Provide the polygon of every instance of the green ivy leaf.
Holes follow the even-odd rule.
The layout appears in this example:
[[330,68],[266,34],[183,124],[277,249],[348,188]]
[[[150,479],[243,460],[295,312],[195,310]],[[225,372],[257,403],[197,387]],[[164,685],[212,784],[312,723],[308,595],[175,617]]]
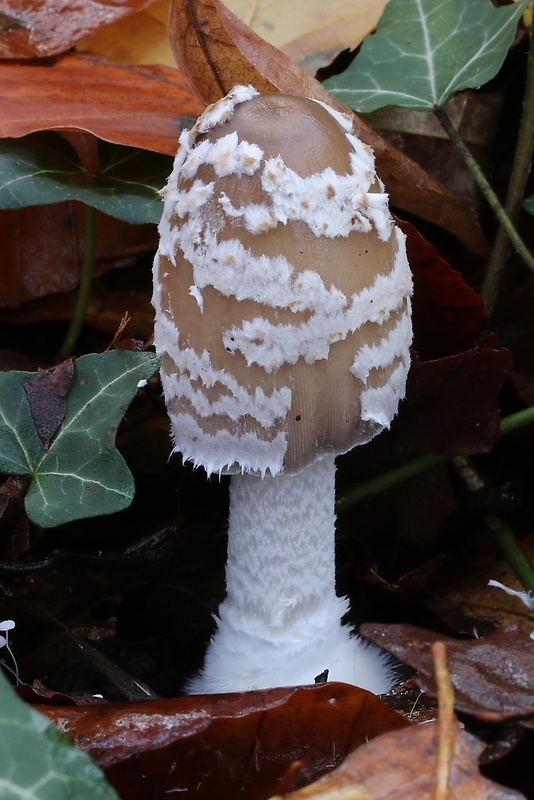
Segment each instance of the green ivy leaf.
[[43,716],[20,700],[9,685],[4,676],[0,673],[0,797],[6,800],[75,800],[119,800],[116,792],[106,781],[101,771],[89,756],[76,748]]
[[346,72],[326,81],[327,88],[346,105],[362,113],[390,105],[422,111],[444,106],[453,94],[467,88],[478,88],[497,74],[514,39],[518,22],[529,1],[525,0],[497,8],[488,0],[390,0],[383,13],[376,32],[364,40],[360,52]]
[[85,355],[76,360],[72,382],[67,397],[67,412],[46,450],[38,436],[24,384],[35,378],[35,373],[11,372],[0,374],[0,471],[11,474],[30,474],[32,479],[25,501],[26,512],[32,521],[44,528],[57,526],[73,520],[116,512],[130,505],[134,494],[133,478],[124,460],[115,447],[116,430],[141,380],[150,378],[159,368],[158,358],[152,353],[115,350],[107,353]]
[[69,200],[81,201],[109,215],[132,224],[158,223],[162,212],[162,205],[159,190],[164,184],[171,168],[171,158],[142,150],[100,142],[99,147],[100,172],[98,176],[91,175],[85,170],[72,147],[62,136],[53,132],[42,132],[19,139],[0,139],[0,209],[13,209],[34,205],[51,204]]
[[524,209],[529,213],[533,215],[534,215],[534,195],[532,195],[526,199],[525,200],[523,204]]

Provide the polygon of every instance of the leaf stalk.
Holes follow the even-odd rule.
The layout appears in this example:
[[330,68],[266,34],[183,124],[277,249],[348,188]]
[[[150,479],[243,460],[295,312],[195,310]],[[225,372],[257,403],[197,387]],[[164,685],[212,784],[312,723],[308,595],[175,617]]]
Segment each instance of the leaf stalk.
[[[516,222],[524,197],[528,177],[530,172],[534,147],[534,35],[531,35],[527,63],[525,92],[516,148],[511,174],[504,206],[505,211],[512,222]],[[501,225],[498,229],[482,288],[482,296],[484,300],[487,315],[490,316],[494,307],[502,274],[509,252],[509,240],[505,228]]]
[[474,157],[455,129],[447,113],[442,107],[434,106],[433,112],[447,134],[458,150],[475,179],[485,198],[501,225],[512,245],[530,269],[534,272],[534,256],[529,250],[523,241]]
[[76,304],[69,328],[59,351],[59,355],[62,360],[69,357],[73,351],[83,326],[91,294],[95,260],[96,224],[96,209],[86,204],[85,219],[84,254],[81,275]]

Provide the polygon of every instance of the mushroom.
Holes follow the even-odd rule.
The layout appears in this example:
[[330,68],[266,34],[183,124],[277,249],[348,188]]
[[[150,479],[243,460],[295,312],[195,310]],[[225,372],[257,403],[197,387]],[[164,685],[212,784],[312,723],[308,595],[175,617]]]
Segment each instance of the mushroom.
[[353,135],[350,118],[315,100],[278,94],[260,94],[252,87],[236,86],[227,96],[206,109],[191,130],[182,132],[179,151],[167,187],[154,273],[155,341],[176,452],[211,474],[231,474],[226,591],[201,674],[190,681],[190,693],[214,693],[310,683],[327,669],[329,679],[344,681],[380,694],[390,688],[394,674],[387,657],[340,622],[348,610],[348,600],[335,595],[335,457],[369,440],[389,425],[404,394],[412,335],[410,305],[412,284],[403,234],[393,222],[382,183],[376,175],[372,150]]

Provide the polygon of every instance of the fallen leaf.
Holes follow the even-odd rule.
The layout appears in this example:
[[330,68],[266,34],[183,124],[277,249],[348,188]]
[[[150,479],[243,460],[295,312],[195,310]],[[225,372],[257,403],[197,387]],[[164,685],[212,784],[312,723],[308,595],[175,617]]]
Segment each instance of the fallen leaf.
[[407,447],[412,441],[413,452],[452,455],[488,452],[500,437],[500,412],[498,397],[512,364],[512,355],[506,348],[491,349],[474,348],[460,354],[421,363],[414,357],[408,379],[407,396],[395,425],[395,436],[400,437]]
[[439,740],[437,723],[429,722],[406,730],[387,733],[360,747],[346,759],[340,767],[306,788],[287,794],[275,796],[271,800],[356,800],[418,800],[441,797],[451,800],[526,800],[522,794],[500,786],[481,776],[478,769],[478,758],[485,745],[473,736],[457,728],[454,740],[454,748],[449,766],[450,770],[446,795],[437,795],[436,776]]
[[447,646],[449,668],[456,698],[456,708],[485,722],[506,722],[519,721],[529,727],[534,727],[534,640],[516,628],[500,629],[483,638],[464,640],[456,639],[411,625],[397,625],[363,624],[361,634],[392,654],[398,659],[418,671],[416,681],[423,690],[435,696],[436,690],[430,646],[436,641],[443,641]]
[[76,47],[77,52],[86,52],[123,65],[162,65],[175,68],[174,58],[170,46],[167,28],[169,9],[169,0],[156,0],[140,11],[120,17],[117,21],[99,28],[89,36],[77,42]]
[[66,800],[75,796],[79,800],[118,800],[116,793],[105,781],[101,772],[81,751],[77,750],[45,719],[17,697],[2,673],[0,677],[0,692],[2,711],[0,730],[2,745],[0,752],[0,773],[2,777],[2,793],[5,798],[22,798],[52,797],[56,800]]
[[397,219],[398,224],[407,236],[407,253],[414,280],[413,313],[414,339],[414,348],[423,360],[439,358],[461,352],[474,346],[487,326],[482,298],[470,287],[466,284],[460,272],[452,268],[410,223]]
[[132,12],[150,5],[151,0],[123,0],[119,3],[110,3],[105,0],[86,0],[82,3],[71,0],[41,0],[36,3],[23,0],[2,0],[2,16],[7,19],[0,32],[0,59],[24,59],[48,57],[62,53],[70,49],[74,43],[96,29]]
[[321,67],[328,66],[342,50],[357,48],[365,37],[374,29],[388,0],[333,0],[327,4],[319,0],[294,0],[289,4],[283,0],[229,0],[224,4],[238,16],[258,35],[282,51],[312,75]]
[[183,127],[191,127],[195,119],[204,110],[204,104],[190,92],[182,76],[177,70],[162,66],[139,67],[116,65],[93,56],[70,53],[47,65],[10,63],[0,64],[0,80],[2,87],[0,98],[0,138],[17,138],[36,131],[70,129],[90,131],[103,140],[175,156],[179,134]]
[[[224,96],[236,83],[253,84],[257,90],[265,92],[275,91],[308,97],[327,103],[342,113],[350,113],[349,109],[337,100],[320,84],[277,49],[260,38],[218,0],[172,0],[168,32],[177,64],[196,92],[208,104]],[[456,235],[474,252],[487,255],[488,246],[472,208],[469,202],[452,194],[440,183],[370,129],[356,115],[352,115],[354,133],[374,149],[378,171],[385,184],[394,205],[439,225]]]
[[45,370],[39,369],[36,376],[24,384],[24,389],[30,405],[31,413],[37,433],[46,451],[49,447],[51,440],[63,421],[67,412],[67,397],[71,384],[74,372],[74,363],[71,358],[54,367]]
[[[508,562],[495,547],[469,558],[455,569],[454,573],[426,588],[428,606],[442,617],[451,629],[464,633],[472,634],[475,627],[480,635],[486,627],[493,628],[514,625],[528,635],[534,630],[534,615],[520,600],[488,585],[488,580],[496,580],[515,590],[520,591],[522,587]],[[534,533],[521,540],[521,548],[527,558],[534,564]]]
[[[69,202],[48,206],[37,206],[8,211],[0,211],[0,240],[2,244],[2,269],[0,273],[0,307],[18,308],[32,300],[48,295],[56,295],[53,301],[60,305],[62,319],[70,319],[72,307],[61,307],[63,300],[57,293],[71,291],[77,287],[82,268],[85,236],[85,207],[80,203]],[[128,266],[136,262],[141,254],[152,253],[157,244],[157,231],[154,225],[134,226],[97,212],[96,237],[95,276],[118,267]],[[121,316],[129,308],[127,294],[123,300]],[[26,307],[24,313],[30,315],[35,312],[35,307]],[[10,318],[14,322],[24,321],[16,316]]]
[[146,703],[118,703],[84,707],[42,707],[41,711],[73,741],[85,749],[104,770],[123,800],[140,797],[158,797],[178,791],[197,800],[224,800],[242,795],[252,800],[268,797],[294,761],[304,762],[297,777],[300,784],[311,780],[340,762],[354,747],[386,730],[405,727],[407,722],[372,694],[345,684],[327,683],[309,687],[276,689],[238,694],[159,700]]

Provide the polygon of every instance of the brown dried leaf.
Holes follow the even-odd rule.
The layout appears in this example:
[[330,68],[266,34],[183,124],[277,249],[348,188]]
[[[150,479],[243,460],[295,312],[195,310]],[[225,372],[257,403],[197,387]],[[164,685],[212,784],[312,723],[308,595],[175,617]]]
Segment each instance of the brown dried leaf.
[[341,50],[357,48],[366,35],[374,29],[386,5],[388,0],[332,0],[328,3],[318,0],[292,0],[291,4],[283,0],[226,0],[225,5],[236,14],[257,34],[284,52],[295,62],[299,63],[310,74],[331,63]]
[[[508,562],[497,549],[492,548],[469,559],[456,570],[453,575],[447,574],[446,583],[438,581],[433,583],[427,603],[431,609],[440,615],[452,629],[462,633],[471,633],[476,626],[479,633],[486,627],[490,628],[515,625],[526,634],[530,634],[534,628],[534,615],[521,600],[496,587],[488,587],[488,580],[495,580],[516,591],[524,591]],[[530,562],[534,564],[534,534],[521,540],[521,549]]]
[[2,0],[2,16],[4,20],[0,34],[0,59],[17,59],[53,56],[66,51],[72,47],[74,43],[100,27],[149,5],[153,0],[122,0],[118,3],[110,3],[105,0],[85,0],[81,3],[77,0],[41,0],[37,2],[27,2],[27,0]]
[[455,726],[454,749],[449,765],[449,781],[446,795],[438,794],[436,790],[436,776],[439,740],[437,723],[427,723],[422,726],[413,726],[409,729],[385,734],[362,746],[348,757],[340,767],[310,786],[292,793],[275,796],[271,800],[384,800],[421,800],[425,798],[445,797],[449,800],[524,800],[523,795],[500,786],[482,777],[478,770],[478,758],[485,745],[479,740]]
[[162,66],[140,67],[116,65],[92,56],[71,53],[46,66],[38,64],[26,65],[11,63],[0,65],[0,138],[19,137],[35,131],[71,129],[89,131],[104,140],[172,155],[176,152],[178,139],[181,128],[192,125],[193,121],[203,110],[204,104],[187,89],[183,78],[177,70]]
[[100,28],[91,35],[77,43],[76,48],[77,52],[87,52],[124,65],[155,64],[175,67],[175,62],[170,46],[167,30],[167,24],[169,9],[169,0],[156,0],[146,8],[123,17],[112,23]]
[[500,629],[482,639],[459,640],[411,625],[397,625],[363,624],[360,629],[363,635],[404,663],[419,671],[416,681],[421,688],[434,696],[436,691],[432,658],[430,648],[434,641],[446,642],[449,666],[456,699],[456,708],[486,722],[506,722],[518,720],[530,727],[534,727],[534,640],[516,628]]
[[[189,80],[196,93],[207,103],[211,103],[223,96],[237,83],[253,84],[259,91],[268,92],[277,91],[289,94],[305,96],[328,103],[343,113],[352,113],[347,107],[332,97],[326,89],[280,51],[260,38],[218,0],[172,0],[168,32],[178,68]],[[480,254],[487,254],[488,246],[471,205],[464,199],[452,194],[440,183],[365,125],[361,119],[353,114],[353,129],[356,135],[374,149],[379,173],[389,191],[393,205],[431,221],[458,236],[470,249]]]
[[303,762],[297,779],[301,786],[341,762],[345,755],[360,744],[384,731],[405,727],[407,722],[370,693],[344,684],[327,683],[303,688],[276,689],[233,695],[221,695],[161,700],[144,703],[124,703],[85,707],[44,707],[40,709],[103,767],[123,799],[146,796],[159,797],[177,790],[198,800],[226,800],[241,795],[248,799],[263,798],[276,791],[279,781],[295,761]]
[[511,369],[512,359],[510,351],[503,347],[498,350],[474,348],[461,354],[422,363],[414,358],[408,379],[407,398],[395,427],[395,434],[408,446],[412,443],[413,452],[456,455],[488,452],[500,437],[500,413],[498,399],[503,384]]
[[36,377],[25,383],[24,388],[29,402],[34,423],[39,437],[45,450],[48,450],[49,445],[55,433],[61,424],[67,412],[67,397],[71,384],[74,371],[74,363],[71,358],[54,367],[43,369],[39,368]]
[[[85,208],[80,204],[68,202],[49,206],[28,207],[15,211],[0,211],[0,240],[2,244],[2,269],[0,273],[0,307],[17,308],[31,300],[47,295],[73,290],[78,284],[83,257]],[[96,275],[116,266],[125,266],[133,262],[141,253],[154,247],[156,242],[155,226],[132,226],[103,214],[97,213],[96,252]],[[129,303],[125,297],[123,306]],[[60,311],[63,300],[59,299]],[[67,309],[62,310],[63,319]]]

